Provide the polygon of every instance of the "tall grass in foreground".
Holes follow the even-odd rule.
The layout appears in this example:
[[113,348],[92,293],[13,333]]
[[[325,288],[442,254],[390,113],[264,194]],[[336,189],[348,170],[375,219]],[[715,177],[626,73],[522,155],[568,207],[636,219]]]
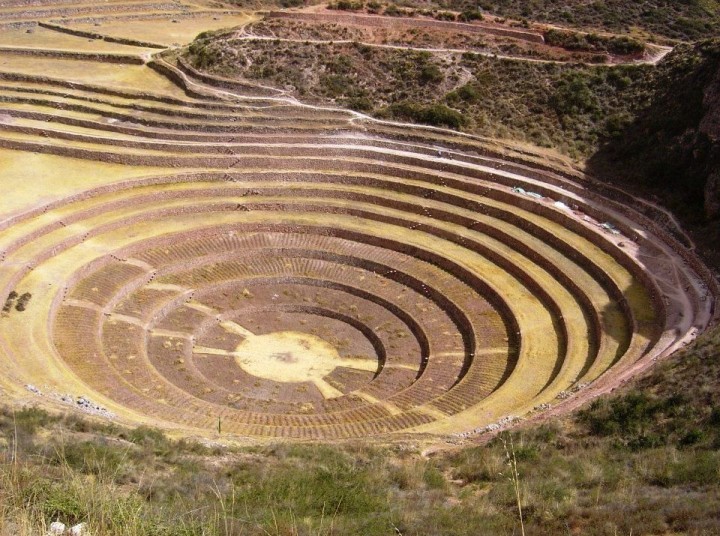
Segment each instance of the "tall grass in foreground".
[[[0,535],[42,535],[54,519],[69,524],[86,521],[93,536],[123,536],[348,535],[415,535],[578,534],[601,535],[630,534],[719,534],[720,524],[713,512],[720,511],[719,467],[720,455],[716,450],[684,450],[670,446],[636,452],[616,450],[606,444],[573,445],[563,436],[528,431],[507,436],[508,452],[500,441],[426,459],[417,449],[352,445],[279,445],[214,452],[176,443],[168,450],[126,442],[67,437],[50,445],[38,437],[35,446],[13,457],[12,440],[0,454]],[[514,457],[516,469],[506,465]],[[508,479],[508,469],[518,476]]]

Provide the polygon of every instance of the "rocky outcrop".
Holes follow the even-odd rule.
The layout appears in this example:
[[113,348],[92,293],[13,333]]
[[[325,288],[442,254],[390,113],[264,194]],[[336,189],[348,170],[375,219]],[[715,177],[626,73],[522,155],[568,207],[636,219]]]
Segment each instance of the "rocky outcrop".
[[720,39],[710,39],[693,44],[680,45],[662,61],[630,98],[637,98],[639,106],[632,120],[620,135],[611,140],[588,161],[588,168],[592,174],[629,186],[647,196],[656,198],[689,225],[706,226],[720,217]]
[[710,220],[716,219],[720,217],[720,172],[714,172],[708,179],[705,189],[705,210],[706,218]]
[[709,159],[709,174],[705,185],[704,200],[705,216],[711,220],[720,218],[720,67],[715,71],[715,77],[705,90],[703,102],[706,113],[700,124],[699,131],[708,137],[711,144]]

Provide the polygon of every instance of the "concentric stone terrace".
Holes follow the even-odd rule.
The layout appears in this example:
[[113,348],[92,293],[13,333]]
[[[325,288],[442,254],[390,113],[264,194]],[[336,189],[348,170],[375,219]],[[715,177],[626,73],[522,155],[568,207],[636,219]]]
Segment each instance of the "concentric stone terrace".
[[653,358],[672,351],[711,321],[713,300],[710,277],[687,249],[653,223],[654,208],[632,201],[648,215],[634,211],[617,191],[610,201],[537,157],[446,132],[375,122],[348,112],[302,106],[265,89],[202,77],[188,67],[157,60],[153,67],[183,88],[153,92],[54,78],[37,73],[2,72],[0,147],[143,168],[131,178],[101,177],[86,185],[74,183],[23,203],[0,220],[0,290],[12,305],[12,292],[32,294],[24,312],[12,308],[1,320],[0,359],[3,389],[16,395],[29,383],[90,396],[128,422],[146,422],[191,433],[210,432],[221,418],[223,432],[244,435],[301,438],[344,438],[403,432],[449,433],[475,429],[509,415],[522,416],[583,385],[609,386]]

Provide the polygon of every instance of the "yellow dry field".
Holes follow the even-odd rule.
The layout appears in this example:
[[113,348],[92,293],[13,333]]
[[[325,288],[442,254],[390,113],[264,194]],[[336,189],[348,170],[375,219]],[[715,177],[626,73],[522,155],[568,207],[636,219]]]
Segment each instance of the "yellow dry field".
[[6,29],[0,32],[0,46],[7,47],[16,47],[36,49],[91,52],[110,53],[122,53],[137,54],[156,50],[108,42],[98,39],[93,39],[65,34],[38,26],[30,28]]
[[[90,188],[131,178],[145,176],[165,172],[164,168],[150,167],[131,167],[120,164],[102,163],[51,155],[4,149],[0,149],[0,168],[4,187],[14,193],[10,196],[3,196],[0,200],[0,217],[17,212],[23,212],[34,206],[63,198]],[[4,237],[12,234],[3,232]]]
[[158,20],[153,19],[121,22],[103,21],[91,24],[69,23],[68,27],[85,31],[95,32],[110,36],[162,44],[169,46],[181,46],[189,43],[200,33],[206,31],[212,31],[244,25],[258,18],[255,16],[243,13],[229,14],[220,11],[210,15],[199,15],[188,17],[170,15],[166,18]]
[[109,87],[117,87],[140,91],[149,91],[167,95],[182,95],[181,91],[167,79],[145,66],[110,64],[105,64],[96,62],[61,59],[30,58],[19,56],[0,54],[0,71],[12,72],[42,76],[91,84],[105,85]]

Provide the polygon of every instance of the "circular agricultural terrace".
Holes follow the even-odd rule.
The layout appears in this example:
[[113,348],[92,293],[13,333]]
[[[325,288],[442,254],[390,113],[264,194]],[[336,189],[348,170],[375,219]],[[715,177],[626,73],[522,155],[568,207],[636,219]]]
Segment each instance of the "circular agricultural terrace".
[[[377,122],[345,111],[303,106],[259,88],[239,87],[157,59],[154,67],[184,88],[180,97],[76,83],[39,75],[0,74],[4,93],[1,147],[94,161],[163,168],[168,171],[79,189],[69,195],[45,198],[0,220],[0,288],[3,296],[32,294],[24,312],[12,309],[1,319],[5,336],[0,343],[2,386],[9,393],[22,393],[27,383],[83,395],[109,408],[122,422],[151,424],[190,433],[211,433],[221,418],[223,433],[262,437],[333,439],[400,433],[464,433],[507,418],[570,408],[587,393],[601,393],[690,340],[713,319],[713,279],[688,248],[652,221],[663,214],[653,207],[611,190],[603,197],[576,174],[531,155],[441,130]],[[39,128],[35,122],[52,119],[52,128]]]

